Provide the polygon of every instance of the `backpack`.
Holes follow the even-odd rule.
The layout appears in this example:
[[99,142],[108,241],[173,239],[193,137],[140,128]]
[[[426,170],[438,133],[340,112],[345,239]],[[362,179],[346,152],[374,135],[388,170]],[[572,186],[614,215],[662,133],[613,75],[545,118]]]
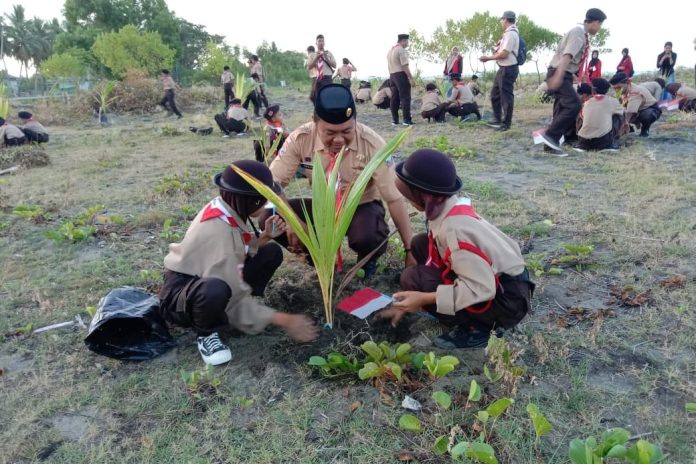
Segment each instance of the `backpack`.
[[519,33],[518,31],[519,44],[518,53],[516,54],[517,62],[519,66],[523,65],[526,61],[527,55],[527,48],[526,43]]

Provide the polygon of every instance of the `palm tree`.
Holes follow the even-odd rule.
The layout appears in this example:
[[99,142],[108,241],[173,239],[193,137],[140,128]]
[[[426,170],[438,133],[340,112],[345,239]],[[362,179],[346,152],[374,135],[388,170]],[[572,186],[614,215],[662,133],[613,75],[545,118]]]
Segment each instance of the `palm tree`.
[[28,79],[28,72],[29,62],[31,61],[33,52],[36,48],[36,43],[30,31],[30,25],[25,16],[25,8],[21,5],[13,5],[13,12],[5,15],[8,21],[6,28],[7,42],[8,50],[7,54],[20,62],[20,75],[21,77],[22,66]]

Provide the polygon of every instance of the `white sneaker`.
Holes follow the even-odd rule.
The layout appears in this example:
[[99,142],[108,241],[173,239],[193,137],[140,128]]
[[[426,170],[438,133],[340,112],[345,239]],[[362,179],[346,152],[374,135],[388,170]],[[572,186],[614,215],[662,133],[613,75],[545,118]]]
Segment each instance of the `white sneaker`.
[[206,337],[197,337],[197,343],[198,349],[205,363],[211,365],[218,365],[226,363],[230,361],[232,356],[230,349],[222,343],[217,332],[215,332]]
[[224,138],[230,138],[230,135],[229,134],[225,134],[221,137]]
[[559,152],[562,152],[562,150],[558,143],[557,143],[545,134],[541,134],[542,139],[544,144],[550,148]]

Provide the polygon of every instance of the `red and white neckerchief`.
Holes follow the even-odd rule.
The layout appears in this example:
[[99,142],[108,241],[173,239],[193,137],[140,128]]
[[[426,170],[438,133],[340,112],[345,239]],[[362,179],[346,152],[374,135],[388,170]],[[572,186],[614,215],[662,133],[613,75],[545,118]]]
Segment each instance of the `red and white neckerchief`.
[[580,79],[580,83],[584,83],[587,78],[587,70],[590,44],[589,41],[589,36],[588,32],[584,32],[584,45],[583,52],[581,57],[580,64],[578,72],[578,75]]
[[319,78],[323,77],[324,61],[323,57],[321,56],[317,59],[316,66],[318,75],[318,79]]
[[217,218],[225,222],[232,227],[238,229],[241,233],[244,244],[248,246],[252,239],[252,235],[243,229],[227,209],[221,197],[215,197],[206,207],[203,213],[200,221],[204,222],[210,219]]

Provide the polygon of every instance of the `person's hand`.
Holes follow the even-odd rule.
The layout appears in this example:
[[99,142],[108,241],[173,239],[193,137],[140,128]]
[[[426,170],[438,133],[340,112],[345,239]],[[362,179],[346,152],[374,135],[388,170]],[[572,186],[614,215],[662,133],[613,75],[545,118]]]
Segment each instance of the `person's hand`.
[[484,62],[490,61],[490,57],[488,56],[481,56],[479,59],[480,61],[486,63]]
[[551,78],[547,80],[547,85],[549,90],[555,91],[556,90],[560,87],[562,83],[563,77],[560,73],[556,72]]
[[397,308],[391,307],[391,308],[381,311],[377,314],[379,319],[391,319],[391,326],[395,328],[403,317],[406,315],[406,312],[401,310]]
[[298,314],[287,314],[285,318],[286,320],[282,327],[287,334],[294,340],[298,342],[304,343],[312,341],[318,337],[319,329],[315,323],[311,319],[304,315]]
[[300,253],[303,251],[301,242],[291,227],[286,225],[286,230],[285,230],[288,243],[288,250],[293,253]]
[[267,239],[272,239],[277,237],[283,234],[286,230],[286,223],[280,216],[276,214],[266,219],[263,232],[262,231],[261,236]]
[[426,299],[426,293],[415,291],[404,291],[393,294],[394,301],[392,304],[393,307],[406,312],[414,312],[423,308],[427,304]]
[[416,83],[414,79],[413,78],[409,78],[409,82],[411,87],[415,87],[416,85]]
[[405,260],[405,267],[408,267],[416,265],[417,263],[411,251],[407,251],[406,253]]

